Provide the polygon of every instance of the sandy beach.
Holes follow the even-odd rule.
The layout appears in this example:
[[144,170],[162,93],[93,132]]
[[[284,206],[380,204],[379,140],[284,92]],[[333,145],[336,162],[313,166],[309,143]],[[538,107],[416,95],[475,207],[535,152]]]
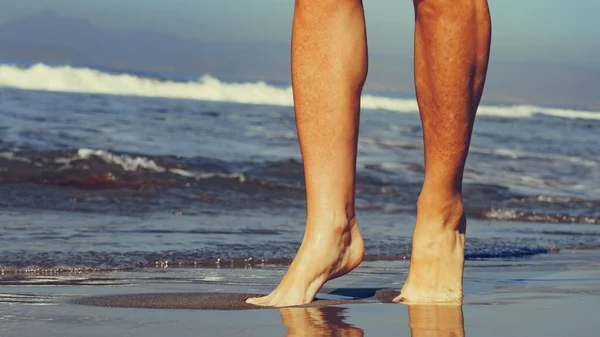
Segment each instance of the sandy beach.
[[329,282],[314,304],[304,307],[274,309],[253,307],[242,302],[247,296],[268,292],[278,280],[286,268],[278,266],[249,269],[235,268],[160,269],[91,275],[15,276],[3,279],[0,297],[0,336],[272,336],[530,336],[551,337],[576,333],[578,337],[599,335],[600,323],[595,317],[600,307],[600,251],[573,250],[521,259],[467,261],[465,284],[465,302],[463,306],[410,306],[387,303],[398,290],[406,274],[408,262],[367,262],[346,277]]

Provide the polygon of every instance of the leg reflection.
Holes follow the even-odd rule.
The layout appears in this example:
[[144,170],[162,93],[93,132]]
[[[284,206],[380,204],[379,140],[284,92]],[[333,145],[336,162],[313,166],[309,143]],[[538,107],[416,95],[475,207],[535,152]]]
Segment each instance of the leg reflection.
[[461,337],[465,336],[462,306],[440,305],[412,305],[408,307],[409,317],[409,325],[412,337],[426,337],[424,336],[441,337],[446,336]]
[[282,323],[288,329],[287,337],[293,337],[308,336],[313,337],[328,336],[338,336],[361,337],[364,335],[363,330],[346,323],[344,313],[348,309],[337,307],[296,307],[294,308],[280,308],[279,310],[282,317]]

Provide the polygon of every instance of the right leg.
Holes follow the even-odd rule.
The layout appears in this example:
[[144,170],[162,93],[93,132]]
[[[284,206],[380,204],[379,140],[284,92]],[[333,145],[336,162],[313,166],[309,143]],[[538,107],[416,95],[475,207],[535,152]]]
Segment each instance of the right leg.
[[408,303],[439,302],[461,302],[466,222],[463,211],[462,198],[462,180],[476,111],[482,95],[488,63],[491,33],[490,16],[486,0],[414,0],[416,15],[415,42],[415,75],[416,91],[423,128],[425,155],[425,177],[417,208],[417,220],[413,236],[411,260],[409,273],[401,294],[396,300]]
[[363,241],[356,224],[354,207],[355,177],[360,100],[361,93],[367,70],[367,48],[362,0],[296,0],[292,39],[292,80],[297,126],[304,167],[307,199],[307,214],[305,234],[300,249],[278,287],[269,296],[247,300],[252,304],[268,306],[289,306],[309,303],[326,281],[343,275],[356,268],[362,260],[364,252]]

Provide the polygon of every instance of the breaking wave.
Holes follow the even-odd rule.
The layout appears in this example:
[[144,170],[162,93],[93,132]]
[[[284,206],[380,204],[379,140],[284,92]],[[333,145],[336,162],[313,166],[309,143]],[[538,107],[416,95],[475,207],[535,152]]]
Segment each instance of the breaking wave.
[[[22,67],[11,65],[0,65],[0,86],[27,90],[118,95],[188,99],[224,102],[286,106],[293,106],[292,91],[290,87],[279,87],[262,82],[234,83],[223,82],[208,75],[202,76],[196,81],[180,82],[141,77],[126,73],[118,74],[104,72],[89,68],[65,66],[50,66],[43,64],[37,64],[29,67]],[[479,115],[515,118],[530,118],[536,115],[543,115],[574,119],[589,119],[600,120],[600,112],[568,109],[548,108],[531,105],[516,105],[498,106],[484,105],[479,108]],[[416,100],[372,95],[362,95],[362,108],[375,110],[379,109],[405,113],[416,113],[418,109]]]
[[[83,148],[75,151],[21,152],[0,152],[0,165],[4,165],[5,169],[0,175],[0,182],[40,182],[44,184],[65,185],[83,187],[105,188],[128,187],[136,187],[142,184],[152,184],[160,182],[178,182],[171,177],[176,176],[186,178],[193,178],[197,181],[218,179],[235,180],[241,183],[254,181],[243,174],[224,171],[206,171],[201,167],[191,170],[185,168],[183,164],[171,160],[167,157],[158,157],[154,158],[129,154],[119,154],[104,150],[96,150]],[[163,174],[162,178],[155,174]],[[197,159],[200,163],[204,159]]]

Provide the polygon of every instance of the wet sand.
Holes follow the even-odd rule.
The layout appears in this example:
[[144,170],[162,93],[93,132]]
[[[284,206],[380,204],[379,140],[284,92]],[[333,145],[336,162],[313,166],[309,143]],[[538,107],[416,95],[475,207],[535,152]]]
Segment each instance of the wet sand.
[[[88,297],[74,300],[73,303],[82,305],[106,307],[131,308],[158,309],[184,309],[207,310],[242,310],[265,309],[272,309],[272,308],[253,305],[245,302],[250,297],[264,296],[266,294],[227,294],[205,293],[163,293],[161,294],[135,294],[106,296]],[[320,307],[335,306],[347,304],[353,304],[366,303],[366,301],[354,300],[327,300],[317,299],[312,303],[302,307]]]
[[406,274],[407,262],[367,262],[347,277],[332,281],[318,296],[320,300],[310,306],[277,309],[245,310],[254,308],[243,302],[249,295],[265,293],[277,282],[285,268],[269,267],[253,269],[173,269],[111,274],[34,277],[2,281],[0,298],[0,336],[311,336],[536,336],[545,337],[570,335],[597,337],[600,327],[597,315],[600,309],[600,251],[564,251],[557,254],[542,255],[528,259],[468,261],[465,283],[465,302],[463,306],[413,306],[385,303],[398,289]]

